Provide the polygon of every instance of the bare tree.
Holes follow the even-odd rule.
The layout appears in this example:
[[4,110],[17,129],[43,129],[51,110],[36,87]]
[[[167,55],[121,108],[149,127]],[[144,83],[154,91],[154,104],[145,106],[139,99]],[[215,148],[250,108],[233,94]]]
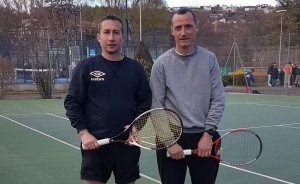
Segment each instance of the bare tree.
[[[170,27],[169,21],[170,17],[170,12],[167,11],[166,2],[163,0],[133,0],[130,7],[129,12],[129,16],[128,16],[131,21],[132,29],[132,33],[137,34],[139,33],[140,25],[140,16],[138,16],[141,8],[142,15],[141,16],[142,20],[141,22],[142,32],[144,33],[148,31],[150,29],[154,30],[169,29]],[[140,5],[141,2],[141,7]]]
[[14,67],[9,61],[4,58],[3,59],[0,55],[0,99],[4,99],[7,94],[16,88],[17,84],[16,86],[17,83],[15,78]]
[[123,17],[125,11],[126,3],[126,2],[129,3],[129,1],[125,0],[99,0],[99,2],[103,7],[103,9],[106,15],[111,14],[118,15],[116,16]]

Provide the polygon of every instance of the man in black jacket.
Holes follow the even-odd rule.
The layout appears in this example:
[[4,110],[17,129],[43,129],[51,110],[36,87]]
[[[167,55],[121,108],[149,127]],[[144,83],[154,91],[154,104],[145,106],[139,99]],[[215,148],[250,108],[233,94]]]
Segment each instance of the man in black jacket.
[[268,86],[272,86],[271,82],[272,84],[271,79],[271,74],[275,63],[271,63],[269,67],[267,72],[268,76],[268,82],[267,80]]
[[[86,150],[81,149],[82,158],[81,175],[81,179],[85,180],[85,184],[102,184],[107,182],[112,172],[114,172],[115,182],[119,184],[134,184],[139,177],[139,165],[140,149],[135,146],[130,146],[123,143],[114,143],[101,146],[97,145],[97,139],[109,138],[118,134],[123,131],[125,126],[130,124],[134,118],[145,111],[150,109],[151,101],[151,90],[144,70],[142,65],[136,61],[125,56],[121,52],[124,35],[123,22],[119,17],[110,15],[103,18],[99,25],[99,32],[96,39],[100,42],[102,49],[102,54],[83,60],[77,64],[74,72],[64,104],[66,109],[66,115],[70,120],[72,125],[77,131]],[[127,140],[130,133],[121,138]]]
[[280,68],[282,69],[278,69],[280,70],[279,73],[279,86],[282,87],[284,86],[284,78],[285,74],[283,68]]
[[294,64],[293,63],[292,68],[291,83],[291,85],[295,86],[295,82],[297,74],[297,72],[296,72],[298,67],[296,66],[298,65]]
[[296,87],[300,87],[300,66],[298,66],[296,72],[296,77],[294,86]]

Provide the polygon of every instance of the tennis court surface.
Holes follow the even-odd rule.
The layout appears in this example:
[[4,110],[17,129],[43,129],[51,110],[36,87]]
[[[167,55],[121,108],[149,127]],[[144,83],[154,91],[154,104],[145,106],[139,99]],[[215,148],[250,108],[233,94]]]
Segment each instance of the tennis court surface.
[[[66,117],[62,99],[48,100],[41,100],[6,100],[0,101],[0,183],[11,184],[80,184],[84,183],[79,178],[80,161],[81,159],[79,148],[80,140],[75,130],[70,125],[69,121]],[[258,95],[244,94],[226,94],[226,107],[224,115],[219,127],[219,131],[221,135],[233,129],[242,128],[247,128],[253,130],[261,137],[263,144],[263,151],[261,156],[257,161],[250,165],[241,167],[233,167],[221,164],[216,184],[300,184],[300,146],[299,142],[300,138],[300,97],[294,96]],[[142,150],[140,165],[142,178],[135,183],[139,184],[151,184],[160,183],[156,163],[155,152]],[[191,184],[190,179],[188,175],[185,184]],[[115,183],[112,176],[108,184]]]

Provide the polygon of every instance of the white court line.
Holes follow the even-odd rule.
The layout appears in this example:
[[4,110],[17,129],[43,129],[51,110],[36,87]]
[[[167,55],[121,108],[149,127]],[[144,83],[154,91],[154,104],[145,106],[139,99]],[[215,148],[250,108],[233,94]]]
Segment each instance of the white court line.
[[140,174],[140,175],[147,179],[148,179],[156,183],[162,184],[161,183],[160,181],[150,177],[141,173]]
[[[0,115],[0,117],[2,117],[15,123],[29,129],[41,134],[45,136],[55,140],[59,142],[69,146],[78,150],[79,150],[81,149],[73,145],[61,140],[47,134],[35,129],[18,122],[14,120],[9,118],[2,115]],[[141,173],[140,174],[140,175],[152,181],[160,184],[161,182],[155,179],[145,175]],[[70,120],[69,119],[62,117],[57,116],[49,113],[46,113],[49,115],[61,118],[66,120]]]
[[[288,184],[296,184],[294,183],[293,183],[286,181],[276,178],[262,174],[247,170],[232,166],[221,163],[220,164],[220,165],[224,165],[223,166],[238,170],[253,174],[259,176],[267,178],[273,180]],[[54,116],[64,119],[66,118],[54,115]],[[295,124],[300,124],[300,123],[292,123]],[[292,125],[290,124],[284,124],[287,125]],[[158,183],[160,183],[159,180]],[[281,126],[283,126],[282,124]]]
[[57,117],[65,120],[70,120],[67,118],[55,115],[50,113],[45,113],[51,116]]
[[300,107],[285,106],[279,105],[264,104],[249,102],[245,102],[245,104],[253,104],[261,106],[265,106],[276,107],[287,108],[296,109],[300,109]]
[[155,144],[144,141],[140,141],[142,142],[149,145],[155,146]]
[[2,117],[15,123],[29,129],[41,134],[45,136],[55,140],[64,144],[72,147],[76,149],[80,149],[79,148],[73,145],[63,141],[47,134],[42,132],[30,127],[18,122],[14,120],[9,118],[2,115],[0,115],[0,117]]
[[[296,109],[300,109],[300,107],[286,106],[280,105],[264,104],[260,103],[262,102],[242,102],[240,103],[226,103],[226,105],[240,105],[244,104],[255,105],[265,106],[276,107],[287,108]],[[298,105],[298,103],[288,103],[290,104],[294,104]],[[267,102],[266,100],[265,102]]]
[[[251,129],[249,128],[253,129],[264,128],[279,127],[287,127],[291,125],[299,125],[300,123],[291,123],[289,124],[285,124],[275,125],[271,125],[261,126],[255,127],[239,128],[229,129],[217,130],[220,131],[229,131],[237,129]],[[52,116],[66,120],[70,121],[69,120],[69,119],[65,117],[60,116],[50,113],[45,113],[48,115]],[[42,114],[46,114],[44,113],[31,113],[33,114],[28,114],[29,115]],[[20,114],[23,115],[27,115],[27,114]],[[13,114],[16,115],[18,114]],[[291,128],[290,126],[289,128]]]
[[259,126],[255,127],[239,128],[227,129],[217,130],[220,131],[229,131],[239,129],[255,129],[264,128],[279,127],[287,127],[292,128],[288,126],[293,125],[299,125],[300,123],[290,123],[292,124],[287,124],[273,125]]
[[[1,114],[5,116],[10,115],[39,115],[48,114],[46,113],[30,113],[26,114]],[[66,112],[51,112],[57,114],[65,113]]]
[[243,102],[241,103],[255,104],[262,104],[273,103],[277,104],[275,103],[280,104],[287,104],[296,105],[300,105],[300,103],[285,102],[273,101],[258,101],[256,102]]
[[286,126],[282,126],[285,127],[295,129],[300,129],[299,127]]
[[237,102],[235,103],[227,103],[224,105],[240,105],[248,102]]
[[300,105],[300,103],[288,102],[272,101],[259,101],[265,103],[265,102],[269,103],[268,102],[274,103],[278,103],[291,104],[295,104]]
[[[2,117],[11,121],[24,127],[29,129],[46,136],[57,141],[74,148],[79,150],[79,148],[73,145],[56,138],[30,127],[16,121],[6,117],[2,115],[0,115],[0,117]],[[224,164],[221,163],[220,165],[242,171],[266,178],[280,182],[288,184],[296,184],[291,182],[286,181],[276,178],[272,177],[262,174],[254,172],[247,170],[232,166]],[[153,178],[147,176],[141,173],[140,174],[140,175],[150,180],[160,184],[161,182]],[[59,118],[65,119],[67,119],[63,117],[61,117]],[[53,115],[56,117],[59,117],[55,115]],[[51,115],[50,113],[49,115]]]
[[221,165],[235,169],[249,173],[260,176],[264,177],[280,182],[288,184],[296,184],[291,182],[290,182],[283,180],[272,177],[262,174],[258,173],[243,169],[237,167],[229,166],[231,165],[222,164],[221,162]]

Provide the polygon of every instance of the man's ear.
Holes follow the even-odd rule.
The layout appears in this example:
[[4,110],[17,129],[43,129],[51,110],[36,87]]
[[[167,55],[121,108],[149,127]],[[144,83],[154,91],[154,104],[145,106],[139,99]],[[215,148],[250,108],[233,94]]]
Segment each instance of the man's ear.
[[195,28],[196,26],[196,33],[198,33],[199,29],[198,25],[196,24]]
[[96,38],[99,43],[100,43],[101,40],[100,33],[97,33]]
[[173,33],[173,28],[174,27],[170,26],[170,31],[173,36],[174,36]]

